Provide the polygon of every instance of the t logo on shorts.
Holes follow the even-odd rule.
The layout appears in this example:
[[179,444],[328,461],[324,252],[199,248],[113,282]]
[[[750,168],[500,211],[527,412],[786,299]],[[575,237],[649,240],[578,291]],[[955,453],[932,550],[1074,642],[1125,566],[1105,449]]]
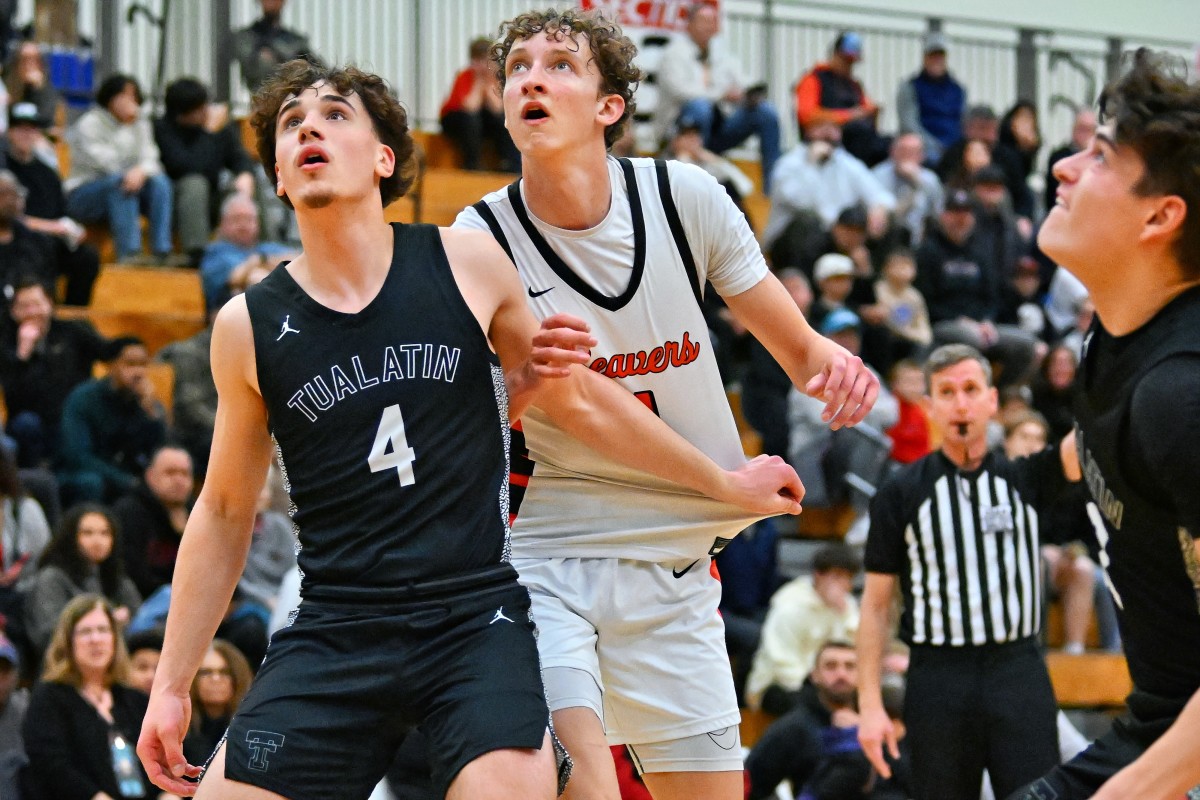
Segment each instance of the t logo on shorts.
[[250,730],[246,735],[246,742],[251,752],[251,757],[248,763],[248,768],[255,771],[266,772],[268,768],[268,754],[278,751],[284,744],[285,736],[279,733],[257,730]]

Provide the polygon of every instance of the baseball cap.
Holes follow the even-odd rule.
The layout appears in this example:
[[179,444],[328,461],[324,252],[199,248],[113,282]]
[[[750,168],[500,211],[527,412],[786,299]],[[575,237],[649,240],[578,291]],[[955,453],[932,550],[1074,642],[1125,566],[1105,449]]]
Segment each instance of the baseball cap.
[[16,648],[8,638],[0,634],[0,660],[4,660],[15,666],[19,666],[20,660],[18,652]]
[[30,102],[19,102],[10,107],[9,112],[9,127],[21,124],[29,124],[43,129],[49,127],[49,122],[41,117],[36,105]]
[[838,308],[831,311],[820,323],[820,333],[827,336],[852,329],[857,330],[861,329],[861,321],[858,315],[846,308]]
[[938,31],[931,31],[924,36],[923,41],[923,53],[927,55],[938,52],[945,53],[947,49],[945,35]]
[[970,210],[974,207],[970,193],[964,189],[955,189],[948,194],[945,201],[945,210],[950,211]]
[[832,277],[841,276],[852,276],[855,270],[854,263],[848,256],[838,253],[827,253],[818,258],[814,266],[814,278],[818,283]]
[[856,31],[843,31],[838,37],[835,42],[834,49],[841,54],[853,57],[861,57],[862,53],[862,38]]

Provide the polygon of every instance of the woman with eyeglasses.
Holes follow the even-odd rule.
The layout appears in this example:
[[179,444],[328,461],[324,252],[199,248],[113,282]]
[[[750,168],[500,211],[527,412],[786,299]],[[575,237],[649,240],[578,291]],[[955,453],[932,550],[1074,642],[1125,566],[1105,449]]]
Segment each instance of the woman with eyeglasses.
[[249,686],[253,676],[246,658],[233,644],[221,639],[215,639],[205,655],[190,689],[192,713],[189,729],[183,743],[184,754],[190,764],[205,764],[214,752]]
[[128,657],[111,604],[100,595],[85,594],[70,601],[60,616],[46,657],[42,680],[33,691],[22,731],[29,763],[23,778],[23,799],[28,800],[122,800],[126,798],[175,799],[175,795],[161,793],[148,781],[134,750],[149,698],[143,693],[126,685],[129,668]]

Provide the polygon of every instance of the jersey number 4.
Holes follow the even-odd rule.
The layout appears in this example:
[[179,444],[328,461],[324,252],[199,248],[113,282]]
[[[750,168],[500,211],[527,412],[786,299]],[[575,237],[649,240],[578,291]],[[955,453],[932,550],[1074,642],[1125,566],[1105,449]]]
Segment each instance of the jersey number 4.
[[395,469],[401,486],[413,485],[415,481],[413,466],[416,456],[415,450],[408,445],[403,417],[398,405],[392,405],[385,408],[367,461],[372,473]]

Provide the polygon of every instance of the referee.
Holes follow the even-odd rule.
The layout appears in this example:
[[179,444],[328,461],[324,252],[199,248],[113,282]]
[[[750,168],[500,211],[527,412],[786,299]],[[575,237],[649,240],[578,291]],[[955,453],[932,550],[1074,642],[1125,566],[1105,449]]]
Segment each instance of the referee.
[[885,778],[891,773],[881,753],[884,741],[896,755],[895,733],[881,702],[881,658],[887,637],[890,605],[898,582],[903,602],[899,636],[912,648],[904,720],[911,745],[913,788],[915,800],[955,800],[979,796],[983,770],[987,768],[997,797],[1005,797],[1058,763],[1055,698],[1038,646],[1041,600],[1037,507],[1052,498],[1065,481],[1060,453],[1054,448],[1013,462],[987,451],[986,426],[998,407],[989,364],[973,347],[949,344],[934,351],[926,362],[927,408],[942,437],[941,449],[891,475],[872,500],[865,562],[867,574],[858,635],[860,724],[859,735],[865,752]]

